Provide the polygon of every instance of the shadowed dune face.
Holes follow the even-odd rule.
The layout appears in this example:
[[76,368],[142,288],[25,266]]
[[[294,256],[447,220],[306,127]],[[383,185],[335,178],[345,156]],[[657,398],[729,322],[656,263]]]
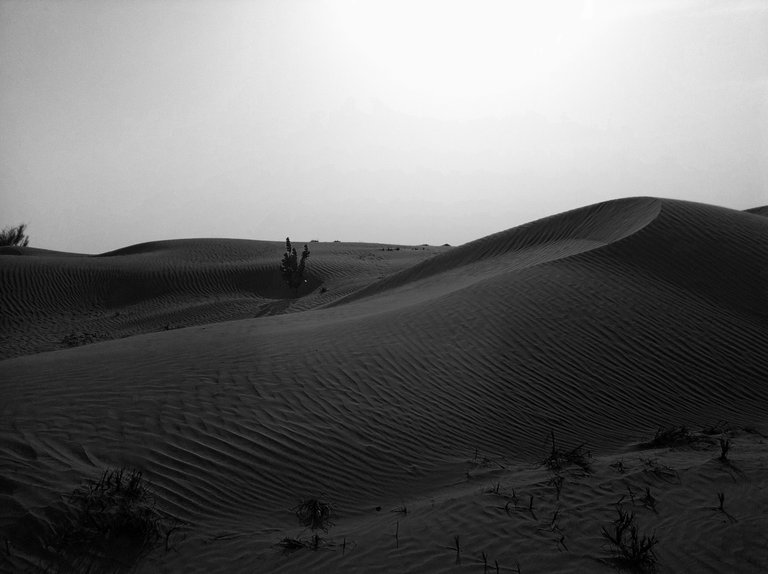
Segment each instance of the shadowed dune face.
[[[768,220],[758,215],[679,201],[640,198],[599,204],[499,233],[420,262],[404,252],[400,263],[379,261],[367,284],[312,303],[296,312],[145,335],[0,362],[3,374],[0,437],[5,474],[11,478],[3,493],[10,507],[3,529],[22,523],[26,512],[44,522],[42,510],[58,493],[107,464],[132,464],[152,479],[164,507],[192,525],[190,538],[200,541],[210,532],[233,532],[267,548],[277,529],[290,525],[289,509],[300,496],[324,494],[353,522],[375,505],[434,493],[461,481],[463,461],[476,449],[523,463],[541,459],[550,432],[603,454],[618,451],[663,425],[706,425],[724,419],[735,425],[765,425],[768,335]],[[161,284],[175,263],[147,265],[171,252],[163,246],[151,245],[99,258],[137,258],[136,267]],[[334,258],[317,273],[335,277],[353,277],[361,265]],[[200,551],[215,562],[240,546],[233,542]],[[212,264],[204,257],[186,272],[210,275]],[[183,258],[193,257],[198,243],[191,241]],[[4,277],[22,277],[23,271],[6,271]]]

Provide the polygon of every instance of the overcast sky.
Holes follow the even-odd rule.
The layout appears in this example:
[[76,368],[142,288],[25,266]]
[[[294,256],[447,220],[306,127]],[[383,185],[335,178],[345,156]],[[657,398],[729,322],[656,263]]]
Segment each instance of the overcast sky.
[[32,246],[94,254],[149,240],[195,237],[361,241],[412,244],[459,244],[539,218],[606,199],[642,195],[687,199],[742,209],[768,204],[768,0],[365,0],[25,0],[0,0],[0,227],[27,221]]

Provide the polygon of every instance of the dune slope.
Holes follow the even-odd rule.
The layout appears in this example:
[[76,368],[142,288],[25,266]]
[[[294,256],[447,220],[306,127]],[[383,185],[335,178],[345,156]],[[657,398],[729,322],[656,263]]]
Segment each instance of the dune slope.
[[0,248],[0,308],[0,359],[146,333],[208,323],[303,310],[329,302],[399,269],[407,267],[442,250],[434,247],[399,247],[395,250],[381,245],[340,243],[312,243],[306,285],[295,294],[282,284],[278,270],[284,243],[233,239],[195,239],[144,243],[96,256],[83,255],[30,248]]
[[[586,207],[484,238],[425,260],[381,269],[383,278],[308,304],[299,312],[191,327],[3,360],[1,424],[3,531],[19,547],[19,556],[35,557],[33,540],[51,521],[49,509],[58,497],[109,465],[129,465],[144,470],[165,510],[185,522],[177,553],[158,553],[146,567],[204,571],[225,563],[230,571],[277,570],[418,571],[449,568],[453,562],[448,546],[459,529],[473,542],[475,565],[483,539],[508,568],[523,559],[523,571],[571,571],[612,567],[595,559],[601,551],[600,529],[588,510],[609,514],[628,480],[647,480],[638,462],[630,478],[610,476],[609,462],[634,452],[633,445],[660,426],[728,424],[765,431],[768,330],[768,220],[756,214],[678,201],[638,198]],[[550,509],[565,505],[570,532],[588,532],[563,549],[535,527],[499,518],[471,476],[511,479],[543,498],[547,477],[537,466],[553,433],[568,445],[586,443],[596,457],[597,479],[579,476],[568,499],[544,498]],[[333,500],[338,514],[333,552],[282,555],[272,546],[287,533],[299,534],[289,508],[308,495]],[[747,514],[730,532],[735,539],[759,540],[766,503],[760,486],[766,478],[760,435],[746,434],[742,472],[749,479],[732,502]],[[678,490],[655,482],[674,500],[696,501],[695,485],[717,488],[721,469],[709,467],[712,455],[687,450],[656,453],[689,472]],[[678,571],[688,552],[712,546],[704,539],[659,550],[663,561]],[[661,511],[647,517],[668,540],[679,538],[688,525]],[[739,571],[760,571],[768,562],[747,548],[738,558]],[[204,259],[187,268],[201,286],[213,272]],[[333,277],[355,276],[357,263],[335,258]],[[162,259],[163,250],[150,246],[115,256]],[[135,265],[148,289],[158,289],[152,269],[141,260]],[[527,551],[505,547],[500,540],[513,534],[527,540]],[[116,296],[110,309],[126,314],[136,301]],[[95,273],[83,298],[97,294],[104,284]],[[401,525],[406,543],[392,545],[392,532]],[[705,561],[716,571],[722,558],[708,551]],[[5,281],[20,281],[26,271],[6,271]],[[408,502],[412,513],[387,513]]]

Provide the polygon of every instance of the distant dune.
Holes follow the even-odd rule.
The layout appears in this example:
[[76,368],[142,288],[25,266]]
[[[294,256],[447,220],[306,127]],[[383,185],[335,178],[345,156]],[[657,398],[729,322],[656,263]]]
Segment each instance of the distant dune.
[[336,299],[376,280],[439,252],[443,248],[341,243],[312,243],[307,286],[300,291],[298,298],[281,283],[279,267],[285,243],[230,239],[193,239],[144,243],[100,255],[92,256],[28,248],[0,248],[0,304],[4,310],[0,322],[0,358],[65,348],[85,342],[94,342],[195,325],[308,309]]
[[[600,530],[615,518],[617,502],[634,510],[642,526],[656,532],[659,570],[673,572],[768,571],[768,452],[764,436],[768,429],[768,223],[766,207],[743,212],[702,204],[652,198],[631,198],[592,205],[504,231],[455,248],[311,242],[308,283],[296,297],[281,284],[278,268],[283,243],[226,239],[200,239],[146,243],[93,257],[19,248],[0,251],[0,457],[0,532],[9,542],[0,567],[11,571],[37,568],[43,560],[39,542],[56,519],[53,510],[60,498],[107,468],[125,465],[142,470],[157,496],[157,506],[183,522],[168,552],[161,547],[137,565],[139,572],[369,572],[482,571],[485,556],[488,571],[521,572],[613,572],[615,564]],[[319,551],[303,548],[287,555],[276,544],[285,537],[309,539],[290,509],[309,496],[334,502],[337,516]],[[574,467],[555,472],[538,464],[552,450],[552,435],[560,446],[590,451],[590,473]],[[659,428],[684,427],[676,441],[649,443]],[[720,461],[719,438],[733,443],[729,458]],[[718,492],[724,493],[725,508],[718,508]]]
[[760,206],[762,207],[758,207],[746,210],[746,212],[763,216],[768,216],[768,206]]

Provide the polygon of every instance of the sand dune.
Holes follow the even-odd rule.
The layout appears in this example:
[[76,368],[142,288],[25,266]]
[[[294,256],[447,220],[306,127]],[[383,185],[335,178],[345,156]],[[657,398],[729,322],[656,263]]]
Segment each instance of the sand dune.
[[91,256],[27,248],[0,248],[0,280],[3,286],[0,303],[4,311],[0,321],[0,359],[155,331],[297,310],[305,310],[346,294],[374,280],[435,254],[442,248],[412,247],[387,251],[387,246],[365,244],[313,243],[308,284],[298,299],[280,283],[279,264],[285,243],[227,239],[199,239],[151,242],[133,246],[96,256]]
[[[144,471],[163,509],[184,522],[171,552],[157,551],[138,566],[140,571],[480,571],[483,552],[504,571],[540,572],[613,571],[599,530],[615,516],[614,504],[631,489],[654,491],[658,507],[637,506],[639,520],[657,533],[660,567],[665,571],[759,572],[767,569],[766,420],[768,359],[768,220],[759,214],[672,200],[637,198],[589,206],[486,237],[457,248],[400,248],[355,244],[312,244],[309,284],[300,298],[290,299],[276,276],[281,243],[228,240],[187,240],[143,244],[95,257],[33,252],[0,256],[2,363],[0,527],[12,546],[3,563],[17,569],[40,562],[34,539],[44,533],[57,499],[108,466],[129,465]],[[285,536],[304,536],[290,508],[310,495],[333,501],[339,514],[322,551],[301,550],[286,556],[273,545]],[[552,485],[552,473],[537,464],[547,452],[551,432],[565,445],[586,444],[594,456],[591,475],[568,469],[560,497]],[[637,446],[660,426],[685,425],[696,429],[728,423],[677,446]],[[101,333],[102,342],[65,349],[64,337],[69,333]],[[732,465],[718,461],[717,437],[733,440]],[[718,511],[716,492],[725,492],[728,514]],[[450,550],[459,535],[461,552]]]
[[762,206],[758,207],[746,210],[747,213],[750,213],[764,216],[768,216],[768,206]]

